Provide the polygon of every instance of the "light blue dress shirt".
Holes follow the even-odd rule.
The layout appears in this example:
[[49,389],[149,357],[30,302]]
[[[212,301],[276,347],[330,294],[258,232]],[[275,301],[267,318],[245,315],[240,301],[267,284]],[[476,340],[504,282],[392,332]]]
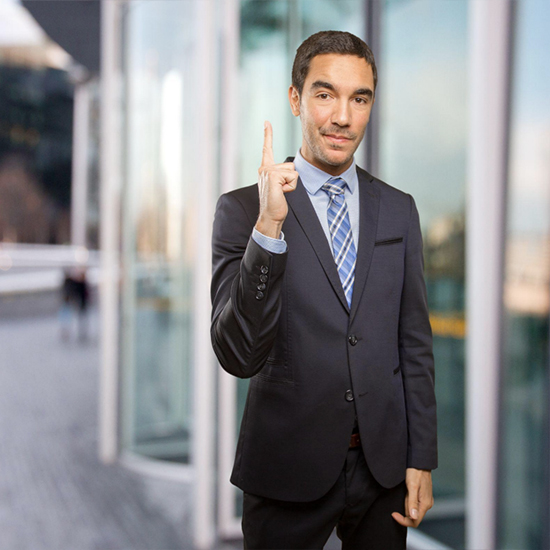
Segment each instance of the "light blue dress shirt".
[[[332,176],[307,162],[298,150],[294,162],[295,167],[306,190],[318,217],[332,251],[332,241],[329,228],[327,213],[329,202],[329,195],[321,188]],[[344,193],[350,219],[352,233],[356,250],[358,250],[359,226],[359,189],[357,171],[354,159],[351,165],[340,177],[347,183]],[[252,236],[255,242],[271,253],[284,253],[288,249],[283,232],[278,240],[264,235],[254,228]]]

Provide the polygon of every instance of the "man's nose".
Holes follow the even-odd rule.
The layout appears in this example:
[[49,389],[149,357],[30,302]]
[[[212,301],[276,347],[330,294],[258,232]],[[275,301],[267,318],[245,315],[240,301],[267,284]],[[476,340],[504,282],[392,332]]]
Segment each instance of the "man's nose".
[[335,103],[334,108],[332,115],[331,122],[339,126],[349,126],[351,122],[351,113],[350,106],[348,102],[343,100],[340,100]]

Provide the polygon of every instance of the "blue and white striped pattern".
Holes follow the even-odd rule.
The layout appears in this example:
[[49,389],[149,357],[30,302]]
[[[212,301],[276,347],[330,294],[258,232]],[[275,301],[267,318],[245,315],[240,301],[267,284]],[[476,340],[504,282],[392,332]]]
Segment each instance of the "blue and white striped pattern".
[[330,199],[327,213],[330,232],[332,238],[333,252],[334,258],[345,295],[349,306],[351,305],[355,275],[356,253],[347,206],[345,201],[344,190],[347,183],[341,178],[335,177],[329,179],[321,188],[328,194]]

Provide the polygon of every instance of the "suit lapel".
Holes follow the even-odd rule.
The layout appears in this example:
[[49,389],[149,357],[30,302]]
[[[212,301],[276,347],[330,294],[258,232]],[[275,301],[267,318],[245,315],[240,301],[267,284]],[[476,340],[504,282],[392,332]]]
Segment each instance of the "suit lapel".
[[347,302],[338,273],[332,252],[327,239],[317,215],[305,188],[299,177],[297,187],[293,192],[286,195],[288,203],[301,227],[306,235],[314,250],[333,288],[345,309],[349,312],[349,308]]
[[371,183],[373,178],[368,173],[363,170],[358,168],[360,212],[359,234],[355,278],[350,317],[350,322],[352,321],[356,313],[366,282],[372,258],[376,236],[378,220],[380,197],[380,193],[377,187]]

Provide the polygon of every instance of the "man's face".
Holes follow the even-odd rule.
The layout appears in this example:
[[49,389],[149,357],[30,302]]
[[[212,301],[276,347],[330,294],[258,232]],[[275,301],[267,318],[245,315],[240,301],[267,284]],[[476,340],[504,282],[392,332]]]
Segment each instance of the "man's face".
[[374,81],[372,69],[365,59],[350,55],[332,54],[322,54],[314,57],[311,61],[309,71],[305,80],[301,98],[293,85],[288,92],[293,115],[301,117],[303,139],[301,153],[307,161],[324,171],[333,175],[340,175],[351,165],[353,156],[363,137],[369,118],[374,99]]

